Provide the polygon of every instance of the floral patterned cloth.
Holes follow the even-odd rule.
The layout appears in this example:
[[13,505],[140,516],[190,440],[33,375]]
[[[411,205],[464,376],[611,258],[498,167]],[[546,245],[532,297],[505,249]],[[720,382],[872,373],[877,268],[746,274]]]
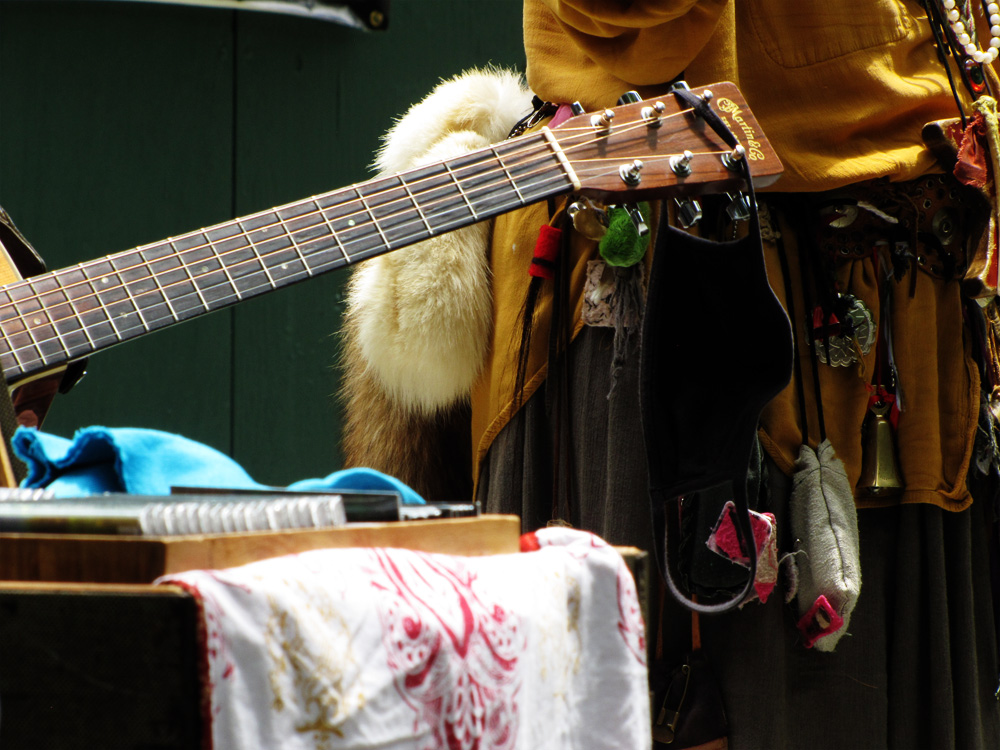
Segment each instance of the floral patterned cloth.
[[159,583],[180,585],[197,597],[202,611],[207,744],[219,750],[326,748],[402,748],[472,750],[519,748],[647,748],[651,746],[644,629],[632,578],[618,553],[595,535],[553,527],[523,537],[521,554],[469,558],[381,548],[318,550],[257,562],[233,569],[192,571],[159,579]]

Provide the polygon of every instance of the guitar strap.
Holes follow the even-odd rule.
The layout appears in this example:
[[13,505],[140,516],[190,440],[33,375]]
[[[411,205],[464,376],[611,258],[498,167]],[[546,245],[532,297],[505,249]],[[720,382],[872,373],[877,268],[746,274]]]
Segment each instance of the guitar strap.
[[[24,236],[17,228],[7,212],[0,205],[0,250],[3,256],[0,260],[0,284],[12,283],[26,277],[45,272],[44,262]],[[0,386],[0,434],[2,434],[2,446],[0,446],[0,487],[16,487],[26,475],[26,465],[12,452],[11,439],[18,426],[15,410],[11,398],[10,389]]]
[[[759,461],[756,434],[761,410],[790,380],[792,365],[792,335],[789,320],[768,283],[749,168],[746,157],[739,161],[748,189],[751,211],[748,235],[734,240],[718,242],[698,237],[664,223],[658,232],[643,322],[640,369],[640,398],[649,475],[654,545],[665,584],[677,600],[694,611],[708,613],[727,611],[745,600],[754,583],[757,557],[749,512],[749,498],[753,493],[752,465]],[[734,503],[733,521],[749,568],[729,587],[698,586],[691,556],[704,560],[705,535],[728,502]],[[679,96],[693,106],[713,129],[724,128],[727,142],[736,140],[716,114],[688,91]]]

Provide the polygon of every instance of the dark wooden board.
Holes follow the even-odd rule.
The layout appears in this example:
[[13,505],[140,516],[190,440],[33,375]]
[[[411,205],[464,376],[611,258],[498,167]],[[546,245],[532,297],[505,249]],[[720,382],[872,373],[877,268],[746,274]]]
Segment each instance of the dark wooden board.
[[202,728],[198,674],[197,607],[194,599],[179,591],[160,587],[126,590],[101,589],[7,588],[0,588],[0,703],[3,713],[0,723],[0,747],[7,749],[83,750],[104,749],[190,750],[200,747]]

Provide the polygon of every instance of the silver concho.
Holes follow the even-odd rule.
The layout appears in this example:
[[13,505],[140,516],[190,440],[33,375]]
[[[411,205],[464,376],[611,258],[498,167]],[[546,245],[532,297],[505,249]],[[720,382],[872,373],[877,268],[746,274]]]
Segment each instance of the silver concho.
[[836,335],[827,339],[819,338],[814,340],[815,351],[820,362],[836,367],[847,367],[858,361],[858,349],[863,356],[868,354],[875,340],[877,333],[872,313],[863,302],[855,298],[851,302],[846,314],[853,331],[853,336]]

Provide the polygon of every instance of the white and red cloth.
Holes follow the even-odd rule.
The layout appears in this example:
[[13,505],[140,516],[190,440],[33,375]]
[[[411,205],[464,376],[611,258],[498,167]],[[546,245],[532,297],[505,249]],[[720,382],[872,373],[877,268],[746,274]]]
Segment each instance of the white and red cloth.
[[460,750],[642,748],[651,747],[645,635],[633,580],[618,553],[593,534],[553,527],[522,537],[522,554],[463,558],[398,549],[367,548],[311,551],[222,570],[191,571],[162,578],[159,582],[183,586],[199,600],[203,616],[206,745],[217,750],[381,749]]

